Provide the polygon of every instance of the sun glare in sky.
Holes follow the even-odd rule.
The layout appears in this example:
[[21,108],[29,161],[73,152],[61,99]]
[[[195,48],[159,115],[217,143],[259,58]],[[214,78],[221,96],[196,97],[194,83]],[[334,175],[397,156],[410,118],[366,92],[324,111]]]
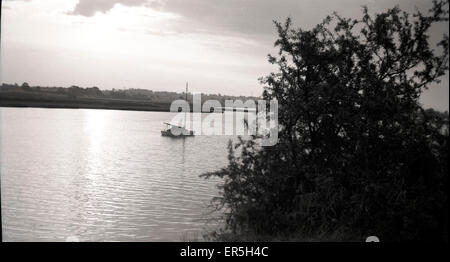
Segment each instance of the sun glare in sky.
[[[276,69],[267,62],[267,54],[276,52],[272,45],[277,36],[271,20],[281,20],[290,15],[299,26],[309,26],[319,23],[325,15],[337,10],[345,15],[360,15],[360,5],[367,4],[375,10],[385,10],[398,2],[411,9],[421,1],[392,1],[346,0],[338,5],[323,0],[311,1],[282,0],[276,6],[273,1],[204,1],[198,0],[186,1],[164,0],[88,0],[40,0],[2,1],[1,81],[7,83],[18,83],[27,82],[32,85],[53,86],[67,86],[76,85],[85,87],[96,86],[102,89],[138,88],[182,92],[185,82],[189,81],[192,91],[236,95],[260,95],[263,89],[258,79]],[[423,101],[426,105],[448,110],[448,74],[440,86],[424,94]]]

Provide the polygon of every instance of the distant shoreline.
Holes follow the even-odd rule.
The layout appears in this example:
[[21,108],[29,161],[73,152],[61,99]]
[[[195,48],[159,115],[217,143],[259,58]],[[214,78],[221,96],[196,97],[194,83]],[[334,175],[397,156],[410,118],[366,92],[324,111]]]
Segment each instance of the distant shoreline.
[[[0,107],[11,107],[24,108],[28,107],[35,108],[55,108],[78,109],[94,109],[117,110],[140,111],[169,112],[172,101],[181,99],[185,99],[186,93],[180,93],[139,89],[111,90],[101,90],[96,87],[92,87],[84,88],[76,86],[66,87],[51,87],[29,86],[26,82],[21,85],[3,83],[0,87]],[[207,100],[216,100],[222,103],[227,100],[244,99],[255,99],[252,97],[241,97],[209,94],[202,94],[202,99]],[[189,98],[193,93],[188,93]],[[191,105],[191,111],[193,110]]]
[[63,106],[43,105],[0,105],[0,108],[31,108],[52,109],[91,109],[106,110],[110,110],[131,111],[152,112],[169,112],[171,111],[162,110],[148,109],[134,108],[102,107],[77,106]]
[[115,110],[138,111],[170,112],[170,104],[164,103],[150,102],[103,99],[105,100],[95,99],[69,99],[65,100],[35,99],[26,99],[28,98],[21,99],[15,98],[13,99],[1,96],[0,99],[0,107],[32,108],[50,108],[73,109],[96,109]]

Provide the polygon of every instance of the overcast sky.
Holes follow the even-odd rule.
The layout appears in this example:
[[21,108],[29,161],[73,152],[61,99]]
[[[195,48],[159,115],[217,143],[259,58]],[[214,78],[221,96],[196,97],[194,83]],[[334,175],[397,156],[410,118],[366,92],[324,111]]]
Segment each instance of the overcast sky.
[[[6,83],[27,82],[31,85],[56,86],[80,85],[84,87],[97,86],[102,89],[123,88],[139,88],[182,92],[186,81],[190,82],[191,91],[237,95],[261,95],[262,88],[257,79],[275,69],[267,61],[267,53],[274,53],[273,44],[276,36],[272,20],[283,20],[288,16],[292,17],[296,26],[307,29],[320,22],[327,15],[335,11],[346,17],[360,17],[362,5],[367,5],[372,12],[379,12],[398,4],[404,10],[413,11],[416,6],[426,11],[431,5],[431,0],[335,0],[135,0],[2,0],[1,43],[1,81]],[[449,110],[448,74],[441,84],[427,91],[422,98],[424,105],[442,110]],[[448,31],[444,25],[434,29],[434,36]]]

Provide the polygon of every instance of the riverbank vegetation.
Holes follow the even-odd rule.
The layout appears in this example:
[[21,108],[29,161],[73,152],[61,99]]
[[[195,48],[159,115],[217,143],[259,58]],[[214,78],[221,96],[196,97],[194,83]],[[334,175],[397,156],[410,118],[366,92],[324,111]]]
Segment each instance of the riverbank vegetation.
[[[8,107],[33,107],[56,108],[80,108],[103,109],[133,110],[146,111],[169,111],[171,102],[180,99],[185,99],[185,94],[181,93],[161,91],[155,91],[144,89],[120,89],[104,90],[97,87],[89,87],[85,88],[77,86],[66,87],[51,87],[31,86],[27,83],[19,84],[4,84],[0,85],[0,106]],[[211,100],[215,100],[219,101],[224,105],[225,100],[235,100],[239,99],[245,101],[252,98],[240,96],[230,96],[218,94],[201,94],[202,101]],[[189,101],[193,94],[188,94]]]
[[365,7],[359,19],[349,19],[333,14],[310,30],[294,29],[289,18],[283,23],[275,22],[279,37],[274,44],[279,50],[278,55],[269,55],[269,62],[277,66],[279,70],[260,80],[266,86],[263,95],[265,100],[277,99],[279,103],[279,140],[275,146],[260,148],[254,140],[245,140],[229,145],[228,167],[202,176],[222,178],[221,195],[213,200],[214,207],[223,213],[224,228],[210,235],[217,240],[334,240],[363,241],[367,236],[375,235],[383,241],[397,241],[418,240],[448,241],[448,112],[444,113],[422,108],[419,99],[422,92],[448,71],[448,36],[444,35],[436,46],[430,43],[429,32],[434,23],[448,23],[448,1],[435,1],[433,9],[428,12],[405,13],[396,7],[372,16]]

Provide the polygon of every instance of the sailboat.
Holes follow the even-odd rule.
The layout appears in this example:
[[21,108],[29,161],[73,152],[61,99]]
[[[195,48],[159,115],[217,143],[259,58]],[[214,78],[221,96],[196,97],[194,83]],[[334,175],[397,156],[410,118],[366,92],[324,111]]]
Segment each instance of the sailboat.
[[[194,136],[194,131],[186,129],[186,112],[184,112],[184,122],[183,126],[178,126],[170,123],[164,122],[166,126],[166,128],[160,132],[162,136],[173,137],[181,137]],[[189,83],[186,83],[186,88],[185,99],[187,102],[188,84]]]

